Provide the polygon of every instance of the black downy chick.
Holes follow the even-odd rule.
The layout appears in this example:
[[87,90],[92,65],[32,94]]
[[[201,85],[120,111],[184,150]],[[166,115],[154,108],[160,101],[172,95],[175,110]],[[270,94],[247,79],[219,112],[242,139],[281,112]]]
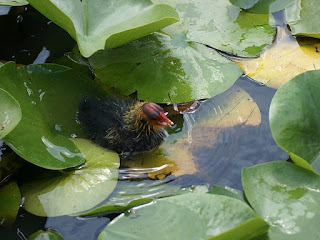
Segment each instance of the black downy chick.
[[169,119],[168,119],[162,107],[152,102],[142,102],[129,99],[119,99],[115,98],[101,99],[86,99],[80,104],[79,109],[78,118],[91,140],[101,146],[115,151],[120,154],[126,155],[141,152],[150,151],[159,146],[166,136],[166,130],[162,127],[171,127],[174,123]]

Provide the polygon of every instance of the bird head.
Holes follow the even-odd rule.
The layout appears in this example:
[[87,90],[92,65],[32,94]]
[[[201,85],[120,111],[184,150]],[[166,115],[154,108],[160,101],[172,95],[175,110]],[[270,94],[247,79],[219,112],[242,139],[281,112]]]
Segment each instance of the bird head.
[[142,110],[142,111],[148,119],[151,124],[160,126],[165,127],[172,127],[172,126],[174,123],[168,118],[167,117],[165,111],[164,113],[164,109],[157,104],[150,102],[146,102],[148,103],[144,103],[141,108]]

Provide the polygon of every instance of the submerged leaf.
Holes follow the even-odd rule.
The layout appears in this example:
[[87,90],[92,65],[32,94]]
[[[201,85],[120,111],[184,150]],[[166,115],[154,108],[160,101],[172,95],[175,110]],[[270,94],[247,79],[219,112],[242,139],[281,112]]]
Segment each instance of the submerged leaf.
[[25,201],[23,207],[28,211],[37,216],[51,216],[68,215],[73,214],[90,209],[101,202],[109,196],[117,184],[119,161],[119,156],[114,152],[93,144],[91,141],[83,139],[74,139],[72,140],[85,156],[86,162],[85,166],[76,170],[71,170],[49,174],[45,172],[34,180],[29,182],[23,183],[21,187],[23,196],[25,197]]
[[155,5],[149,0],[119,0],[115,1],[109,0],[85,0],[81,1],[77,0],[66,0],[62,1],[58,0],[29,0],[30,4],[43,14],[68,32],[78,43],[80,51],[87,58],[99,50],[113,48],[161,29],[179,20],[178,14],[172,7],[163,4]]
[[20,105],[22,113],[22,118],[18,125],[4,138],[5,142],[19,155],[26,160],[41,167],[49,169],[61,169],[78,166],[84,163],[83,155],[69,138],[78,136],[81,137],[85,136],[76,118],[79,103],[84,98],[89,96],[103,94],[101,88],[94,83],[91,79],[69,68],[53,64],[31,65],[17,69],[14,63],[10,62],[0,67],[0,86],[14,97]]
[[0,226],[4,226],[7,227],[13,224],[16,218],[20,205],[21,197],[20,190],[16,182],[11,182],[4,185],[0,186]]
[[[228,236],[232,235],[234,240],[241,239],[250,239],[263,233],[267,230],[268,226],[262,219],[257,217],[250,207],[241,201],[228,197],[202,193],[190,193],[177,196],[160,199],[150,204],[131,209],[129,214],[122,214],[112,221],[100,234],[98,240],[111,239],[192,239],[209,239],[229,239],[220,235],[227,234],[229,230],[233,232]],[[245,224],[251,221],[255,223],[241,226],[241,224]]]
[[[305,160],[310,164],[319,157],[320,147],[319,143],[320,135],[320,94],[319,96],[320,88],[320,70],[315,70],[301,74],[282,86],[276,93],[271,103],[269,115],[271,132],[277,144],[288,152],[301,157],[295,162],[303,167],[306,163],[300,162],[301,158]],[[297,158],[293,156],[294,162]]]
[[18,123],[20,122],[22,115],[19,103],[7,92],[4,90],[0,88],[0,139],[1,139],[7,135],[11,130],[15,128]]
[[320,220],[320,209],[319,205],[320,197],[320,176],[313,172],[300,167],[294,164],[277,161],[243,169],[242,178],[243,187],[248,201],[255,211],[269,223],[271,227],[269,231],[269,235],[270,239],[293,240],[300,240],[302,239],[315,240],[319,238],[318,223]]

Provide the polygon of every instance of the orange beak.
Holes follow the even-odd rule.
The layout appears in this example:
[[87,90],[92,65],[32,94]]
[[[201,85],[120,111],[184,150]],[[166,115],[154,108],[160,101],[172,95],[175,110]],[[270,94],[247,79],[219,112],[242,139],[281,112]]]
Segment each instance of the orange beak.
[[167,118],[166,114],[164,112],[160,112],[160,116],[157,119],[158,124],[165,127],[171,127],[175,124],[168,118]]

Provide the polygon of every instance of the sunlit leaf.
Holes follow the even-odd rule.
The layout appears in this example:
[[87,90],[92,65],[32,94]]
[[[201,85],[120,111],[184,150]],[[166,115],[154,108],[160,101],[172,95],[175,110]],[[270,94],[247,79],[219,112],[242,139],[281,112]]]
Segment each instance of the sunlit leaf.
[[243,192],[239,190],[231,188],[226,186],[224,187],[218,185],[214,185],[209,189],[208,193],[213,194],[222,195],[230,197],[244,201],[244,199]]
[[22,113],[22,118],[18,125],[4,138],[5,142],[19,155],[26,160],[39,166],[50,169],[62,169],[77,166],[84,163],[83,155],[69,138],[78,136],[85,137],[80,126],[76,121],[76,117],[79,103],[84,98],[89,96],[102,94],[101,88],[94,83],[91,79],[69,68],[53,64],[35,65],[30,65],[26,67],[22,67],[16,70],[15,64],[11,62],[0,67],[0,86],[14,97],[20,105]]
[[230,0],[231,3],[241,8],[245,9],[249,12],[256,13],[270,13],[279,11],[291,5],[297,1],[295,0]]
[[[320,135],[320,113],[318,110],[320,107],[320,97],[319,93],[320,89],[320,70],[314,70],[299,75],[281,87],[276,93],[271,103],[269,116],[270,120],[270,125],[273,137],[278,145],[290,153],[292,153],[305,160],[311,164],[315,159],[319,157],[320,147],[319,143]],[[296,163],[302,166],[301,161],[297,161]]]
[[197,99],[208,98],[218,94],[228,89],[242,73],[241,69],[236,66],[235,64],[223,57],[214,50],[200,44],[192,42],[188,43],[185,34],[181,32],[177,32],[172,38],[158,32],[115,49],[111,49],[95,55],[90,58],[90,63],[95,73],[104,82],[109,86],[114,88],[123,94],[128,95],[137,91],[138,99],[145,99],[160,103],[176,103],[185,102]]
[[295,4],[287,8],[285,12],[286,12],[287,23],[288,23],[291,29],[292,34],[297,35],[301,35],[313,37],[320,38],[320,27],[318,23],[320,20],[319,11],[320,9],[318,0],[297,0]]
[[315,43],[308,44],[305,42],[300,42],[301,46],[298,44],[297,40],[290,37],[290,33],[285,28],[279,28],[276,42],[264,53],[258,59],[236,60],[243,69],[246,74],[253,79],[273,88],[280,88],[283,84],[299,74],[309,70],[320,69],[320,55],[317,49],[320,47],[319,43],[315,44]]
[[25,197],[25,201],[23,207],[28,211],[37,216],[55,216],[73,214],[90,209],[101,202],[108,197],[115,187],[117,182],[119,162],[119,156],[114,152],[93,144],[91,141],[77,138],[72,140],[85,156],[86,161],[86,165],[79,169],[60,172],[56,171],[51,173],[45,172],[40,176],[36,176],[37,179],[29,182],[23,183],[21,187],[23,196]]
[[108,0],[85,0],[81,1],[75,0],[66,0],[62,1],[58,0],[29,0],[30,4],[43,14],[68,32],[78,43],[80,51],[84,57],[89,57],[98,50],[107,49],[119,46],[132,40],[137,39],[155,31],[157,31],[179,20],[179,16],[173,8],[167,5],[160,4],[155,6],[148,0],[135,0],[137,1],[123,0],[114,1]]
[[11,182],[4,185],[0,186],[0,226],[7,226],[7,227],[13,224],[16,218],[20,205],[21,197],[20,190],[16,182]]
[[180,22],[166,28],[163,31],[171,35],[173,35],[177,27],[184,34],[187,42],[198,42],[237,56],[249,57],[258,56],[263,48],[271,44],[275,34],[275,28],[268,25],[269,14],[254,14],[243,11],[238,7],[233,5],[227,0],[214,0],[216,1],[206,0],[201,1],[193,0],[152,0],[156,3],[164,3],[169,4],[174,7],[178,11],[180,18]]
[[4,90],[0,88],[0,135],[0,139],[4,137],[13,129],[14,129],[21,119],[22,115],[19,103],[7,92]]
[[43,231],[44,230],[40,230],[30,235],[28,239],[31,240],[64,240],[64,239],[60,234],[55,231],[51,230]]
[[320,176],[313,172],[300,167],[294,164],[279,161],[259,165],[249,168],[243,169],[242,178],[243,187],[247,198],[254,210],[270,224],[269,237],[272,240],[299,240],[303,239],[314,240],[319,238],[318,223],[320,219],[320,209],[319,205],[320,197]]
[[18,6],[28,5],[29,3],[28,1],[24,0],[0,0],[0,5]]
[[[231,198],[223,196],[201,193],[188,194],[160,199],[150,204],[131,209],[129,214],[122,214],[111,222],[102,232],[98,237],[99,240],[108,239],[174,239],[228,239],[227,237],[221,237],[229,231],[233,231],[233,234],[227,234],[228,236],[232,235],[234,240],[241,239],[250,239],[263,233],[267,230],[268,226],[262,219],[257,217],[250,207],[241,201]],[[241,226],[239,225],[249,223],[252,220],[253,224]]]

